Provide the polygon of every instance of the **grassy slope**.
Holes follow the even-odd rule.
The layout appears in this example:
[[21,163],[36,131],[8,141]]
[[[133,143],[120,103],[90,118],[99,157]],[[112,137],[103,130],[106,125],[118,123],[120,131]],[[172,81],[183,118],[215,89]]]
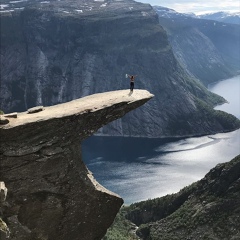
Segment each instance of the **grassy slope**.
[[[218,165],[214,168],[201,180],[183,189],[178,193],[134,204],[122,210],[119,214],[122,217],[117,219],[114,224],[105,237],[105,240],[114,239],[122,239],[120,238],[109,238],[112,231],[117,229],[119,234],[124,234],[126,240],[134,239],[127,235],[132,226],[123,216],[140,226],[136,232],[141,239],[150,240],[156,240],[161,239],[165,240],[184,239],[240,239],[240,154],[230,162]],[[119,223],[125,222],[125,228],[118,229]]]

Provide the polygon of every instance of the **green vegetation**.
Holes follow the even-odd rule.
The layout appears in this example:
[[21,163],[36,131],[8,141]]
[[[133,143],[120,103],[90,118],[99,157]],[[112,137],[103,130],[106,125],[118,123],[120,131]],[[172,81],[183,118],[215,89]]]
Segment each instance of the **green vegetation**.
[[[217,239],[221,240],[226,239],[240,239],[240,213],[239,202],[240,196],[238,180],[240,175],[240,155],[231,161],[226,163],[220,164],[213,169],[201,180],[184,188],[179,193],[168,195],[163,197],[132,204],[128,207],[122,208],[115,221],[103,240],[130,240],[137,239],[136,236],[140,236],[143,240],[176,240],[197,239],[201,240],[208,239]],[[139,226],[135,234],[135,228],[133,223]]]
[[3,115],[4,113],[1,109],[0,111],[0,115]]
[[226,129],[233,130],[240,127],[240,121],[234,116],[225,112],[219,110],[215,110],[208,106],[207,104],[200,100],[196,100],[196,104],[199,110],[199,111],[203,112],[207,120],[209,120],[209,121],[214,119],[217,122],[222,125],[223,128]]
[[196,80],[195,78],[189,77],[187,81],[186,80],[186,85],[189,91],[194,94],[196,98],[200,99],[211,106],[212,107],[213,107],[220,104],[226,103],[226,101],[223,97],[209,91],[207,89],[203,84],[202,82]]
[[122,207],[120,211],[117,215],[113,224],[108,230],[106,234],[103,239],[104,240],[136,240],[138,239],[135,233],[135,225],[131,222],[125,218],[126,212],[127,207]]
[[193,184],[184,188],[178,193],[169,195],[159,198],[151,199],[137,203],[131,204],[130,206],[121,208],[121,209],[116,218],[113,224],[109,229],[103,240],[131,240],[140,239],[136,236],[135,229],[136,231],[135,225],[139,226],[138,232],[148,230],[148,225],[143,223],[153,222],[161,219],[169,215],[177,209],[188,197],[191,192],[194,191],[196,184]]
[[[226,131],[231,131],[240,128],[240,120],[231,114],[218,110],[214,110],[212,104],[209,104],[199,98],[195,98],[196,111],[191,113],[187,115],[181,115],[175,118],[170,119],[168,125],[169,132],[173,135],[184,135],[187,133],[194,134],[196,135],[192,126],[195,125],[196,130],[198,125],[205,130],[205,133],[222,131],[223,128],[225,132]],[[208,127],[211,126],[211,129]]]

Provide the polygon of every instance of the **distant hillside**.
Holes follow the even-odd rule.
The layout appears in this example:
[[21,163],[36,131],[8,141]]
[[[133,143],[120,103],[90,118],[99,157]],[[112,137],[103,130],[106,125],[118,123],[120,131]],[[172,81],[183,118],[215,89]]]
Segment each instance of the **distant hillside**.
[[239,50],[240,52],[240,25],[223,23],[215,21],[202,19],[194,18],[186,14],[177,13],[177,12],[171,9],[160,7],[154,7],[159,16],[159,22],[167,32],[175,55],[179,62],[187,69],[189,73],[193,75],[202,81],[206,85],[212,82],[230,77],[239,73],[240,67],[239,63],[240,59]]
[[[177,240],[195,239],[199,240],[208,239],[226,240],[235,239],[240,239],[240,156],[240,155],[231,161],[223,164],[219,164],[214,168],[201,180],[183,189],[178,193],[162,197],[133,204],[129,207],[125,207],[115,220],[115,224],[109,231],[107,235],[104,239],[108,240],[108,237],[117,232],[121,235],[125,236],[125,240],[135,239],[148,240]],[[135,233],[137,228],[137,236]]]
[[211,20],[223,22],[227,23],[238,24],[240,25],[240,12],[233,13],[225,12],[215,12],[217,13],[212,13],[200,15],[198,15],[198,18],[202,19],[206,19]]

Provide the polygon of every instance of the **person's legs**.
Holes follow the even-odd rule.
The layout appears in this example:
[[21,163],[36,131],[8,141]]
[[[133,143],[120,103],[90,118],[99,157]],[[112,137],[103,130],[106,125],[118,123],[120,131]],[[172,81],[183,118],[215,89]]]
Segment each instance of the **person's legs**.
[[133,91],[134,87],[134,82],[131,82],[130,85],[130,90]]

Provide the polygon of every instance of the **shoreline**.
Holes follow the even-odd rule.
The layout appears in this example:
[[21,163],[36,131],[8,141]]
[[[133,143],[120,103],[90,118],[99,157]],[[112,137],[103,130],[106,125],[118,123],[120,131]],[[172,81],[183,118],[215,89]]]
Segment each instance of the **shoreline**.
[[156,137],[138,136],[133,136],[119,135],[115,135],[99,134],[95,134],[90,137],[102,137],[123,138],[131,138],[146,139],[150,139],[169,140],[175,139],[173,140],[179,140],[183,139],[188,138],[202,137],[212,135],[224,133],[228,133],[236,131],[240,129],[240,127],[236,129],[223,131],[219,132],[215,132],[203,134],[194,134],[179,136],[170,136]]
[[239,76],[240,78],[240,71],[239,69],[239,74],[235,75],[232,76],[232,77],[224,79],[221,79],[217,81],[211,83],[207,85],[207,88],[210,92],[209,87],[212,85],[214,85],[220,82],[230,80],[231,79]]

